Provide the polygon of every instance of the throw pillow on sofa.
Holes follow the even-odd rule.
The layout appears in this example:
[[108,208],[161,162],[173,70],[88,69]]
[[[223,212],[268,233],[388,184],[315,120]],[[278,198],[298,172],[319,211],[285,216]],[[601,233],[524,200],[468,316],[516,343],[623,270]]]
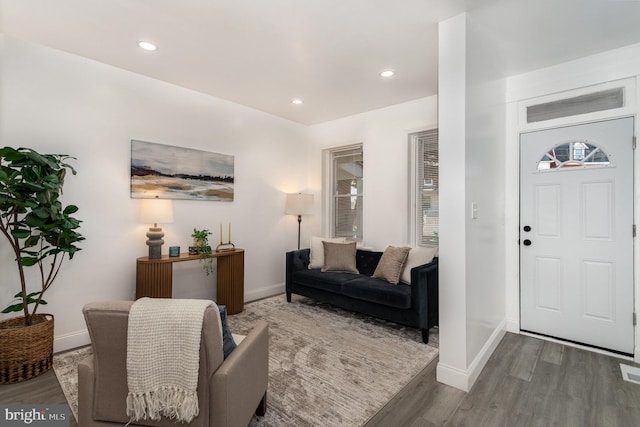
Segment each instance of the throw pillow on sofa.
[[372,277],[382,279],[393,284],[398,284],[401,273],[406,261],[411,248],[407,247],[400,247],[388,246],[385,250],[374,272]]
[[418,266],[431,262],[438,252],[438,247],[423,247],[419,246],[411,248],[401,275],[400,281],[407,284],[411,284],[411,269]]
[[345,243],[347,239],[343,237],[333,238],[311,237],[310,242],[310,260],[308,268],[311,269],[316,269],[324,267],[324,247],[322,242],[324,241],[336,243]]
[[335,243],[323,241],[324,253],[324,264],[321,270],[322,272],[331,271],[359,273],[356,267],[356,242],[342,243]]
[[227,311],[225,305],[218,305],[221,321],[222,330],[223,336],[223,347],[224,359],[226,359],[237,346],[235,342],[232,334],[228,325],[227,318]]

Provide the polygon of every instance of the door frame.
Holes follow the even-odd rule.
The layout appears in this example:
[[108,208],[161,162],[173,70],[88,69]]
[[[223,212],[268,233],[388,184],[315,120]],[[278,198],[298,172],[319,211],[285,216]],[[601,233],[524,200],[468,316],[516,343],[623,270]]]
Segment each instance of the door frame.
[[[627,117],[634,117],[634,135],[638,136],[640,107],[636,105],[635,99],[640,97],[640,76],[626,81],[627,92],[634,101],[619,109],[568,117],[551,121],[524,125],[522,120],[523,104],[533,104],[532,98],[525,101],[510,100],[506,106],[506,138],[505,157],[507,161],[505,167],[505,245],[506,249],[505,270],[506,330],[520,335],[520,263],[518,242],[520,235],[519,225],[520,213],[520,134],[538,130],[543,130]],[[634,239],[634,266],[640,266],[640,147],[634,151],[634,169],[633,173],[634,197],[634,222],[639,228],[638,238]],[[634,310],[640,319],[640,268],[634,268]],[[635,327],[635,342],[634,357],[628,359],[640,364],[640,324]],[[627,358],[617,354],[588,347],[582,347],[588,350]],[[548,338],[544,339],[578,347],[582,346]],[[557,94],[557,98],[572,96],[573,92]],[[550,99],[545,96],[545,101]]]

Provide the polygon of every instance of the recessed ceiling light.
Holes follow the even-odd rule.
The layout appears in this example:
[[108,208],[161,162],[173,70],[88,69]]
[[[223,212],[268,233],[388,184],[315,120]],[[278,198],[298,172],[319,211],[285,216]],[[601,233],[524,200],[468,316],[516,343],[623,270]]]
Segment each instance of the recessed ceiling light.
[[154,44],[150,42],[146,41],[138,41],[137,43],[139,47],[145,50],[152,51],[153,51],[157,50],[157,46]]
[[292,103],[296,105],[300,105],[304,103],[303,102],[301,99],[294,99],[293,98]]
[[387,78],[393,77],[395,75],[395,71],[391,70],[385,70],[380,73],[381,78],[382,77]]

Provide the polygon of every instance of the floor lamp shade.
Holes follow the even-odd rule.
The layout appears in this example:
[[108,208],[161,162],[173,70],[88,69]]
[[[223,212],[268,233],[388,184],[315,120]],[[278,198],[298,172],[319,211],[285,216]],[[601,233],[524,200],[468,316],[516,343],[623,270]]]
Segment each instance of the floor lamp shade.
[[313,195],[311,194],[293,193],[295,194],[287,194],[286,197],[285,213],[295,215],[306,215],[311,213],[313,208]]
[[172,223],[174,219],[172,201],[164,199],[159,199],[157,196],[153,199],[145,199],[141,201],[139,218],[141,223],[153,224],[153,227],[150,227],[146,235],[149,239],[145,242],[149,247],[149,259],[157,259],[161,258],[161,248],[164,242],[162,238],[164,235],[162,228],[158,227],[158,223]]
[[312,213],[313,205],[313,194],[292,193],[294,194],[286,194],[285,214],[298,215],[298,249],[300,249],[300,228],[302,219],[302,215],[306,215]]

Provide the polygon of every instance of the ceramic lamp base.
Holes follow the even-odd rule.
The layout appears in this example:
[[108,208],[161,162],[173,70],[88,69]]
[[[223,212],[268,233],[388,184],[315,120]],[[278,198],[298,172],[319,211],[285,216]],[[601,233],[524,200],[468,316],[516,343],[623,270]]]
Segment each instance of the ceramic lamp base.
[[150,227],[146,235],[149,239],[145,242],[149,247],[149,259],[161,259],[161,249],[164,242],[162,238],[164,234],[161,227]]

